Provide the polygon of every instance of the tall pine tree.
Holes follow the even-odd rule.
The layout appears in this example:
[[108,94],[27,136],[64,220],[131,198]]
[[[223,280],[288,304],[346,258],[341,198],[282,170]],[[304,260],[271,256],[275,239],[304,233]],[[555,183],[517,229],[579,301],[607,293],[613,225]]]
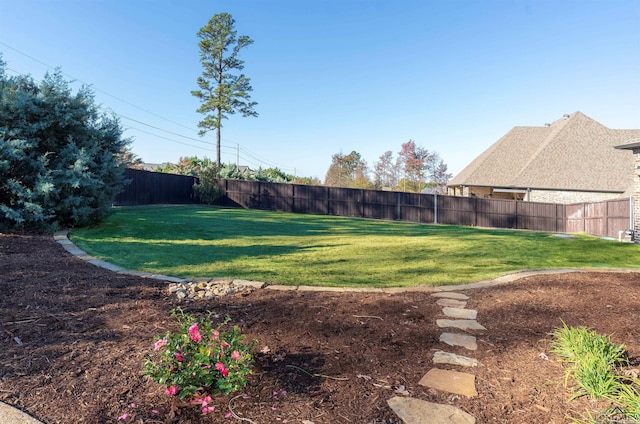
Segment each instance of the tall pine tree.
[[233,72],[242,70],[245,62],[238,57],[240,50],[252,44],[253,40],[247,36],[237,36],[237,32],[234,28],[235,21],[228,12],[215,15],[209,20],[208,24],[200,29],[197,34],[199,39],[200,57],[203,68],[203,74],[196,80],[200,90],[192,91],[192,95],[200,99],[201,105],[197,111],[203,114],[205,118],[197,124],[201,129],[199,133],[202,136],[212,129],[216,129],[216,162],[219,170],[221,166],[221,158],[220,147],[222,119],[227,119],[229,115],[239,112],[245,117],[258,115],[253,107],[258,103],[250,101],[250,93],[252,89],[249,78],[242,74],[234,74]]

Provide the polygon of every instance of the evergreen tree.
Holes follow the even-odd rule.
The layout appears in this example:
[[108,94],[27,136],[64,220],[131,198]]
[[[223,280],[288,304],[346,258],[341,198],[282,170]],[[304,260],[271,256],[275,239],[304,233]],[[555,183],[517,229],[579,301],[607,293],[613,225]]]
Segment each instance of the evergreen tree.
[[242,74],[234,75],[232,71],[241,71],[244,67],[244,61],[238,58],[240,50],[252,44],[253,40],[247,36],[237,36],[237,32],[234,28],[235,20],[227,13],[213,15],[206,26],[202,27],[198,32],[201,63],[204,69],[202,75],[196,80],[200,90],[191,91],[193,95],[201,100],[201,106],[197,111],[205,115],[204,119],[197,124],[201,128],[200,135],[202,136],[212,129],[216,129],[216,162],[219,169],[221,168],[221,158],[220,147],[222,119],[226,119],[229,115],[239,112],[244,116],[258,116],[253,108],[258,103],[250,101],[250,93],[252,89],[249,78]]
[[0,59],[0,228],[49,229],[58,225],[67,227],[95,223],[109,213],[114,199],[124,186],[123,171],[132,156],[127,150],[130,140],[123,138],[123,132],[117,119],[102,114],[95,104],[92,90],[82,86],[75,95],[59,71],[46,75],[39,84],[29,76],[10,77],[6,74],[4,62]]

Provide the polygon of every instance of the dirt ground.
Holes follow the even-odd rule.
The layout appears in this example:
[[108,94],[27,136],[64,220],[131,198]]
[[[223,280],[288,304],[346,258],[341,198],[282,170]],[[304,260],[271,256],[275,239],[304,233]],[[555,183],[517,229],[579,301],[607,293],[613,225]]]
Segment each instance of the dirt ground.
[[[390,397],[407,395],[424,400],[455,405],[475,416],[478,423],[569,423],[567,416],[609,406],[604,402],[593,403],[584,397],[568,403],[571,392],[564,387],[564,369],[549,351],[549,332],[563,324],[589,327],[627,345],[632,366],[640,366],[640,273],[579,273],[532,277],[505,286],[465,291],[471,298],[466,307],[478,310],[478,321],[489,330],[476,332],[479,350],[472,352],[439,343],[440,329],[435,325],[442,312],[429,293],[371,294],[258,290],[247,296],[181,304],[168,295],[166,283],[113,273],[71,256],[49,236],[0,234],[0,400],[24,411],[46,423],[219,423],[240,422],[269,423],[401,423],[385,403]],[[215,397],[216,412],[202,416],[196,407],[181,409],[174,418],[170,413],[171,399],[141,374],[144,355],[152,352],[154,337],[173,327],[169,311],[180,304],[196,315],[210,311],[231,317],[251,339],[258,339],[255,371],[242,394]],[[433,367],[432,356],[439,349],[477,358],[483,366],[469,371],[476,374],[478,398],[467,398],[434,391],[417,384],[423,375]],[[224,418],[230,410],[245,420]],[[323,376],[312,377],[298,368]],[[117,421],[126,412],[128,419]]]

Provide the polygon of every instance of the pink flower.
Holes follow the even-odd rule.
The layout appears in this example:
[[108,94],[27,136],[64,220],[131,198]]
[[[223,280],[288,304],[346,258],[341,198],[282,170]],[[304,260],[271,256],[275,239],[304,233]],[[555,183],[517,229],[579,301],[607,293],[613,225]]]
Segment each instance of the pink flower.
[[228,371],[222,362],[217,362],[215,365],[216,369],[222,374],[222,376],[226,378],[227,377],[229,373]]
[[180,352],[176,352],[174,355],[176,359],[180,362],[184,361],[184,358]]
[[209,396],[206,396],[205,398],[201,400],[202,404],[202,413],[203,415],[209,412],[213,412],[215,410],[215,406],[208,406],[209,402],[213,401],[211,400],[213,399]]
[[225,418],[230,418],[232,416],[231,412],[227,412],[224,417]]
[[167,343],[166,339],[160,339],[154,343],[154,350],[158,350],[162,347],[166,345]]
[[176,395],[178,393],[178,389],[176,385],[171,385],[173,386],[168,387],[165,391],[166,394],[172,396]]
[[220,334],[218,330],[213,330],[212,333],[212,340],[217,340],[219,336],[219,334]]
[[130,406],[132,408],[136,408],[136,404],[135,403],[131,403]]
[[231,358],[235,360],[241,359],[240,358],[241,356],[239,352],[240,351],[234,350],[232,354],[231,353]]
[[128,413],[124,413],[124,414],[119,417],[118,416],[118,421],[122,420],[124,421],[125,419],[126,421],[129,416],[129,414]]
[[154,414],[158,414],[158,410],[153,409],[151,412]]
[[199,331],[197,323],[195,323],[189,327],[188,332],[188,333],[190,337],[194,342],[199,343],[202,339],[201,335]]

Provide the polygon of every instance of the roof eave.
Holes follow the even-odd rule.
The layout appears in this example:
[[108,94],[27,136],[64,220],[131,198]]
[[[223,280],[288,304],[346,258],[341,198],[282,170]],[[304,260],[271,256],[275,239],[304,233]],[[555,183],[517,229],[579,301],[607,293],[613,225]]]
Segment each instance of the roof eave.
[[614,146],[615,149],[626,150],[631,150],[640,149],[640,142],[635,142],[633,143],[629,143],[617,146]]

